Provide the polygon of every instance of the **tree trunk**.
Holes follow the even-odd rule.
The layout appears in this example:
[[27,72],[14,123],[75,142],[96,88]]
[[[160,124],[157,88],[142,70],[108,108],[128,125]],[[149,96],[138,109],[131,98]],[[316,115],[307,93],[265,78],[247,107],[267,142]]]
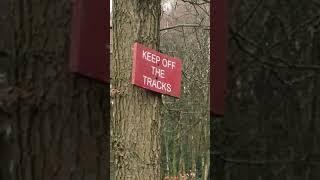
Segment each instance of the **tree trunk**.
[[[9,164],[10,179],[6,175],[3,179],[8,180],[13,179],[18,180],[66,180],[79,179],[90,180],[107,178],[108,174],[107,164],[109,151],[107,147],[108,127],[108,85],[99,83],[70,73],[68,67],[70,38],[71,0],[39,1],[34,0],[28,1],[10,1],[6,0],[5,9],[10,10],[7,20],[10,31],[5,36],[5,47],[0,47],[8,50],[8,56],[12,72],[10,81],[1,93],[0,100],[0,117],[5,116],[12,130],[5,135],[11,135],[10,145],[6,146],[11,149],[12,159]],[[7,156],[1,152],[0,156]]]
[[202,174],[203,180],[208,180],[210,178],[209,175],[210,160],[210,152],[208,151],[205,156],[205,160],[204,160],[205,162],[204,169]]
[[166,136],[165,139],[165,148],[166,162],[166,166],[165,175],[168,176],[170,175],[170,169],[169,167],[170,159],[169,155],[170,157],[169,150],[169,144],[170,140],[169,142],[169,137]]
[[112,130],[111,134],[112,142],[112,161],[114,173],[111,178],[120,179],[128,179],[147,180],[160,179],[160,153],[161,149],[160,144],[161,139],[160,136],[160,113],[161,97],[160,95],[131,85],[132,46],[134,42],[139,42],[154,49],[158,49],[159,45],[159,28],[161,9],[160,0],[113,0],[112,34],[113,42],[112,46],[113,51],[112,56],[112,70],[111,74],[112,80],[112,88],[111,92],[112,96]]

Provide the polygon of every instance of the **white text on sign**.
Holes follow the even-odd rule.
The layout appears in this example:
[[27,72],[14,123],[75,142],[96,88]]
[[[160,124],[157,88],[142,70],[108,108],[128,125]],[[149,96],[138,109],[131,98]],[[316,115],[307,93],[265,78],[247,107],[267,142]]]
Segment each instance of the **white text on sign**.
[[153,63],[159,65],[160,60],[162,65],[162,66],[166,68],[169,68],[174,69],[175,67],[175,62],[165,59],[165,58],[161,60],[160,57],[150,52],[143,50],[142,55],[143,59],[144,59]]
[[144,84],[145,85],[156,88],[160,90],[163,90],[167,92],[171,92],[171,89],[172,85],[161,81],[158,78],[158,77],[163,78],[165,78],[165,70],[161,68],[169,68],[174,69],[175,67],[175,62],[169,60],[164,58],[162,60],[159,56],[147,51],[143,50],[142,53],[142,58],[147,61],[151,62],[157,65],[157,67],[153,66],[151,66],[152,75],[154,75],[156,76],[155,80],[154,78],[143,75],[144,81],[143,80]]

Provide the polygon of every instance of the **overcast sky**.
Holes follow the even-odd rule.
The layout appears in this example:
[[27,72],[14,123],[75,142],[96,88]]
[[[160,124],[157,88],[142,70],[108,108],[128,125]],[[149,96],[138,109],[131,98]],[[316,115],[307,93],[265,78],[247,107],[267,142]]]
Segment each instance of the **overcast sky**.
[[112,0],[110,0],[110,14],[112,11]]
[[[162,4],[164,11],[168,11],[166,12],[171,11],[172,7],[172,2],[173,1],[170,0],[166,1],[166,2]],[[112,11],[112,0],[110,0],[110,14]]]

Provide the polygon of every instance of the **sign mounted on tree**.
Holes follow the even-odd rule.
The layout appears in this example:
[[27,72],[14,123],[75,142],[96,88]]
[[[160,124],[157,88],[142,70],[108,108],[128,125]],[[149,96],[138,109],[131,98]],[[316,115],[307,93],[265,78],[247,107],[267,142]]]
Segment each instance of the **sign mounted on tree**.
[[171,57],[144,46],[138,43],[134,43],[133,48],[133,56],[132,79],[132,84],[136,85],[145,89],[151,90],[160,93],[179,98],[181,89],[181,74],[182,64],[180,59]]

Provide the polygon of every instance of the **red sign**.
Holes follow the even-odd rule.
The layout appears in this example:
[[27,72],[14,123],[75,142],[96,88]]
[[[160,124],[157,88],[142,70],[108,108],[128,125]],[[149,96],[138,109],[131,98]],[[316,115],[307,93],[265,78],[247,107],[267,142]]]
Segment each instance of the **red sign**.
[[228,0],[219,0],[210,2],[211,14],[211,18],[215,20],[210,22],[210,26],[212,27],[210,33],[211,37],[210,40],[210,55],[211,59],[210,68],[210,79],[211,83],[210,88],[210,109],[212,114],[216,116],[223,116],[226,110],[226,105],[225,98],[226,100],[227,82],[227,66],[228,34],[228,19],[227,15],[228,9],[227,10],[228,4]]
[[109,49],[107,48],[109,44],[109,2],[104,0],[99,1],[81,0],[74,0],[73,5],[72,27],[71,34],[70,61],[70,71],[104,82],[109,82]]
[[166,55],[144,46],[138,43],[134,43],[133,52],[132,82],[134,84],[140,87],[154,91],[163,94],[176,97],[180,97],[181,79],[181,73],[182,65],[181,60],[176,58],[170,57]]

